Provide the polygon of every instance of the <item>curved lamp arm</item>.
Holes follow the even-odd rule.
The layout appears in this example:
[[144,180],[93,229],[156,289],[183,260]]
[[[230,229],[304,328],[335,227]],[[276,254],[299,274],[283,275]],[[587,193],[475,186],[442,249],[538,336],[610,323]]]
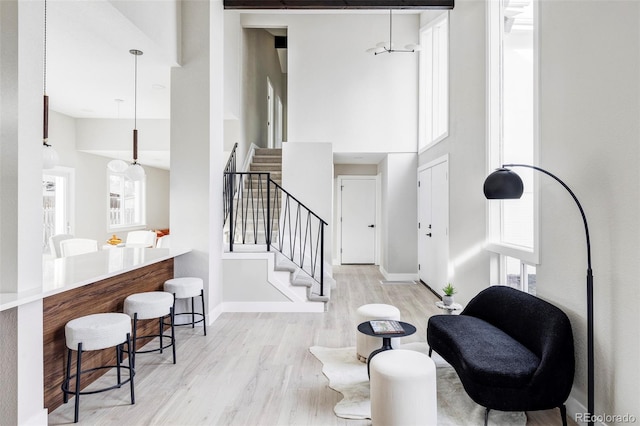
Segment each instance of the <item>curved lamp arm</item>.
[[[587,272],[587,350],[588,354],[587,361],[588,376],[587,380],[588,390],[588,412],[590,415],[588,421],[589,426],[593,426],[594,402],[594,329],[593,304],[593,276],[591,262],[590,236],[586,216],[582,207],[579,201],[571,189],[559,178],[548,171],[536,166],[524,164],[504,164],[501,169],[493,173],[510,172],[505,168],[514,167],[521,167],[533,169],[548,175],[562,185],[569,193],[575,202],[579,210],[583,220],[586,235],[587,253],[587,261],[588,265]],[[522,183],[520,179],[519,196],[522,192]]]
[[582,207],[581,204],[572,190],[559,178],[557,176],[546,170],[536,166],[524,164],[505,164],[501,167],[505,168],[512,167],[519,167],[530,168],[541,172],[549,176],[555,180],[563,186],[569,193],[575,202],[581,214],[584,225],[586,237],[587,251],[587,256],[588,270],[591,270],[591,259],[590,236],[586,216]]

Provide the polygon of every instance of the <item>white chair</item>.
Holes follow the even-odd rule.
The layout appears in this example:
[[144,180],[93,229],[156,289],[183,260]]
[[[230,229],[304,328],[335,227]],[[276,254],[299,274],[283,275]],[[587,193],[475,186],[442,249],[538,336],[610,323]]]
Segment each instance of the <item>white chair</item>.
[[74,238],[74,236],[70,234],[57,234],[49,237],[49,246],[52,254],[54,258],[58,258],[62,257],[60,246],[60,242],[65,240]]
[[156,240],[157,236],[154,231],[132,231],[127,234],[127,237],[125,243],[125,247],[155,247]]
[[64,257],[73,256],[98,251],[98,244],[97,240],[80,238],[70,238],[72,239],[67,239],[60,242],[60,246],[61,256]]
[[156,247],[159,248],[170,248],[170,235],[165,235],[163,236],[158,238],[156,243]]

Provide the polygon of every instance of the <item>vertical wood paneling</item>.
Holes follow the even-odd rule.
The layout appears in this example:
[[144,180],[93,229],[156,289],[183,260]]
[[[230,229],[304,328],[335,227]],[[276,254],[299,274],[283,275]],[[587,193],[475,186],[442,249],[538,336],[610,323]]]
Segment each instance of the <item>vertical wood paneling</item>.
[[[43,304],[44,397],[45,407],[52,411],[63,403],[63,396],[60,387],[63,381],[67,350],[65,344],[64,326],[68,321],[85,315],[108,312],[122,312],[124,299],[131,294],[150,291],[162,291],[165,280],[173,278],[173,259],[170,259],[91,284],[45,298]],[[106,349],[101,351],[90,351],[83,354],[83,370],[102,365],[115,365],[115,349]],[[139,335],[157,333],[158,320],[140,321]],[[104,373],[99,371],[83,377],[83,388]],[[75,368],[75,352],[74,350],[72,368]]]

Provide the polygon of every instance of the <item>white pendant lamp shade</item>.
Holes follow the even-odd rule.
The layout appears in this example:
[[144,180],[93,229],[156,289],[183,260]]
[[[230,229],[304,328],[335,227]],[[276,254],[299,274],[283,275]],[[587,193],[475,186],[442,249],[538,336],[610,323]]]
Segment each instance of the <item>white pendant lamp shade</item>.
[[130,180],[135,181],[139,181],[144,179],[146,175],[144,169],[141,165],[135,163],[130,165],[129,165],[125,172],[125,174]]
[[43,143],[43,169],[50,169],[56,167],[59,162],[59,158],[58,154],[55,149],[51,146]]
[[124,171],[128,169],[128,165],[125,161],[118,159],[114,159],[109,162],[107,166],[112,172],[121,173],[126,172]]
[[145,177],[145,172],[142,166],[137,163],[138,153],[138,141],[137,118],[137,62],[138,56],[143,55],[142,51],[135,49],[131,49],[129,52],[135,57],[134,80],[134,118],[133,141],[133,161],[125,171],[126,176],[133,181],[143,180]]

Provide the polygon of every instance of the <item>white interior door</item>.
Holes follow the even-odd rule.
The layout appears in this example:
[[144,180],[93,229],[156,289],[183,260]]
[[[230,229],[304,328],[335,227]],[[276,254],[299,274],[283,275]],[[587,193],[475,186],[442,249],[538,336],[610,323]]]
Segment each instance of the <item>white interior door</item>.
[[418,217],[419,221],[418,238],[419,278],[435,291],[442,295],[442,289],[449,280],[449,247],[448,228],[449,206],[448,179],[448,161],[443,161],[419,171]]
[[268,90],[267,103],[267,111],[268,115],[267,122],[267,126],[268,148],[274,148],[274,89],[272,84],[269,78],[267,76],[267,86]]
[[366,179],[347,179],[341,179],[341,264],[375,264],[376,220],[376,178]]

